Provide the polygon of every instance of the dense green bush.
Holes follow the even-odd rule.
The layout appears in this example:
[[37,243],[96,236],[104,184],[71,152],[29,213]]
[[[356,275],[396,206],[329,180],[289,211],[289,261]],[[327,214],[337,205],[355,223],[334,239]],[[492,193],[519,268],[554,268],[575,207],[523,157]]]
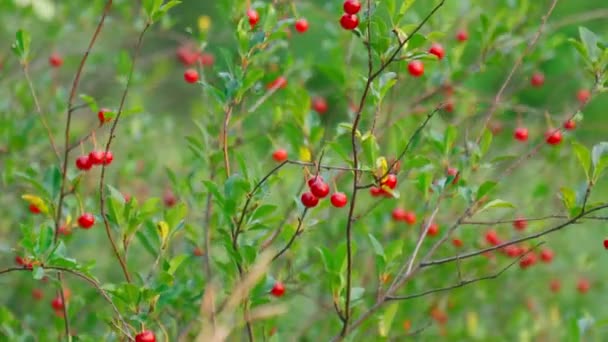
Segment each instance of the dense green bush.
[[608,242],[601,230],[608,201],[605,168],[608,164],[608,142],[605,116],[608,84],[608,10],[602,1],[363,0],[331,1],[231,1],[93,0],[89,1],[11,0],[0,2],[0,144],[0,231],[2,235],[0,337],[8,341],[77,340],[81,341],[362,340],[449,340],[544,341],[605,340],[608,312],[601,299],[606,289],[604,264]]

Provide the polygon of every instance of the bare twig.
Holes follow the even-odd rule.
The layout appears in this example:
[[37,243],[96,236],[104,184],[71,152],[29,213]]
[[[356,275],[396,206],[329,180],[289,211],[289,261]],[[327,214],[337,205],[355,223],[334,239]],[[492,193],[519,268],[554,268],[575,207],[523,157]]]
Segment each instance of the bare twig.
[[290,247],[291,247],[298,235],[299,235],[303,232],[302,227],[305,216],[307,212],[307,208],[305,208],[300,218],[298,218],[298,224],[294,233],[291,238],[285,246],[278,252],[273,256],[272,261],[274,261],[277,259],[287,251],[288,251]]

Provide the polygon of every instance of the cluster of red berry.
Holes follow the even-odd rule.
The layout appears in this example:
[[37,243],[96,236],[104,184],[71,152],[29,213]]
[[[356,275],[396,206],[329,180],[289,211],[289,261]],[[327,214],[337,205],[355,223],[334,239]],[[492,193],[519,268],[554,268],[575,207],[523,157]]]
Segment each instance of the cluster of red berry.
[[[301,203],[307,208],[311,208],[317,206],[319,202],[319,199],[325,198],[330,192],[330,187],[319,174],[309,179],[307,183],[310,191],[306,192],[301,195]],[[331,196],[330,200],[333,206],[339,208],[343,207],[347,204],[348,200],[347,196],[341,192],[336,192]]]
[[111,151],[107,151],[95,150],[97,151],[92,151],[87,155],[83,155],[77,158],[75,162],[76,166],[79,170],[86,171],[90,170],[93,166],[98,165],[109,165],[113,160],[113,155]]
[[359,23],[359,19],[357,15],[361,8],[361,3],[357,0],[345,0],[343,4],[344,13],[340,19],[340,23],[343,29],[348,30],[353,30],[357,27]]

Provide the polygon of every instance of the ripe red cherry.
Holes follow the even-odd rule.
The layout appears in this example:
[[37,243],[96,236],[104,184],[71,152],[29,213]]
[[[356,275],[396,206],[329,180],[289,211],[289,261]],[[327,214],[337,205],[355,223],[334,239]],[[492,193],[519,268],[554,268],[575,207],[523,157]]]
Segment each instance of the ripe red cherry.
[[405,216],[406,218],[407,212],[403,209],[399,208],[395,208],[392,212],[392,216],[393,220],[398,221],[405,221]]
[[562,133],[558,130],[550,129],[552,130],[547,131],[545,135],[546,139],[546,142],[551,145],[557,145],[561,143],[562,139]]
[[544,83],[544,79],[545,79],[543,74],[539,72],[537,72],[533,74],[530,80],[532,86],[535,87],[541,87]]
[[468,32],[465,30],[459,30],[456,35],[456,39],[461,42],[468,40]]
[[169,189],[168,189],[164,192],[163,197],[163,202],[166,207],[172,207],[177,203],[177,199],[174,193]]
[[520,256],[523,252],[523,249],[519,247],[516,245],[509,245],[505,247],[503,251],[510,257],[516,257]]
[[113,160],[113,153],[110,151],[106,151],[108,152],[104,152],[104,156],[103,161],[102,160],[103,165],[110,165]]
[[102,125],[107,122],[109,122],[113,119],[110,117],[106,116],[106,113],[110,112],[110,110],[105,108],[103,108],[99,110],[98,115],[98,119],[100,123],[100,125]]
[[214,63],[215,59],[213,54],[209,53],[201,53],[200,57],[199,58],[201,65],[206,66],[212,66]]
[[91,151],[89,154],[89,160],[92,165],[99,165],[103,163],[104,155],[104,151]]
[[90,160],[88,155],[84,155],[79,157],[78,157],[75,162],[77,168],[80,170],[86,171],[91,169],[93,165],[92,164]]
[[277,149],[277,151],[276,149],[272,155],[272,158],[277,162],[282,162],[288,159],[288,154],[286,150],[284,149]]
[[40,214],[41,212],[40,208],[34,204],[30,204],[29,207],[29,211],[33,214]]
[[155,336],[153,332],[148,330],[144,330],[136,335],[135,338],[135,342],[156,342],[156,340]]
[[308,29],[308,23],[306,19],[302,18],[303,19],[298,19],[295,23],[295,28],[297,32],[302,33],[306,32]]
[[501,241],[498,235],[494,230],[489,230],[491,231],[486,232],[485,237],[486,241],[491,245],[495,246],[500,244],[501,242]]
[[51,301],[51,305],[54,310],[58,311],[63,310],[64,306],[64,305],[63,301],[61,297],[57,296]]
[[328,109],[328,105],[326,101],[323,97],[314,97],[312,101],[312,108],[319,114],[324,114]]
[[523,127],[519,127],[515,129],[514,133],[514,137],[516,140],[524,142],[527,141],[528,137],[528,129]]
[[605,249],[608,249],[608,239],[606,239],[603,241],[603,245]]
[[566,120],[563,125],[564,129],[569,130],[574,130],[576,127],[576,122],[573,120]]
[[352,15],[356,14],[360,11],[361,7],[361,3],[357,0],[345,0],[343,4],[344,12],[345,12]]
[[318,204],[319,200],[313,193],[309,192],[306,192],[301,195],[301,202],[306,208],[310,208],[314,207]]
[[543,249],[540,254],[540,257],[542,261],[546,263],[550,263],[553,259],[554,255],[553,251],[549,249]]
[[70,226],[66,225],[63,225],[59,227],[58,232],[59,234],[67,236],[71,234],[71,230]]
[[527,226],[528,225],[527,221],[523,218],[517,218],[517,219],[513,221],[513,227],[517,230],[524,230]]
[[554,293],[555,293],[559,292],[561,288],[561,284],[559,280],[557,279],[552,279],[550,283],[550,290]]
[[588,292],[590,288],[590,284],[588,280],[584,278],[580,278],[577,284],[577,289],[579,293],[584,294]]
[[451,113],[453,112],[454,108],[454,104],[453,100],[448,100],[443,106],[443,108],[446,112]]
[[287,81],[285,77],[281,76],[278,77],[266,86],[268,90],[281,89],[285,88],[287,84]]
[[273,285],[273,286],[270,292],[273,296],[278,297],[279,297],[283,296],[285,292],[285,288],[282,282],[278,281]]
[[381,188],[374,186],[373,185],[370,189],[370,193],[373,197],[377,197],[382,195],[384,194],[384,190],[381,189]]
[[49,63],[52,67],[57,68],[62,66],[63,62],[63,60],[61,56],[57,53],[53,53],[49,58]]
[[342,27],[346,30],[352,30],[356,28],[360,22],[357,16],[358,15],[345,13],[340,19],[340,23]]
[[247,14],[248,20],[251,27],[252,29],[258,23],[260,18],[258,12],[254,9],[249,9],[246,14]]
[[445,51],[442,45],[438,43],[433,43],[430,48],[429,51],[429,53],[435,55],[439,60],[443,59],[444,55],[445,55]]
[[388,174],[382,183],[382,185],[384,185],[390,188],[391,189],[395,189],[397,185],[398,181],[397,177],[393,174]]
[[436,223],[432,223],[428,228],[427,233],[428,236],[436,236],[439,232],[439,227]]
[[536,255],[533,253],[529,253],[522,257],[519,263],[520,264],[520,268],[525,269],[535,264],[536,262]]
[[415,213],[410,211],[406,211],[404,216],[403,217],[403,222],[404,220],[407,224],[412,225],[416,223],[417,219],[416,220],[416,215]]
[[453,238],[452,241],[452,245],[455,247],[459,248],[463,246],[463,241],[461,239],[457,238]]
[[323,198],[327,196],[329,194],[330,190],[329,185],[321,180],[317,179],[318,180],[314,181],[310,187],[310,189],[313,195],[319,198]]
[[312,177],[307,181],[309,188],[317,181],[319,181],[324,182],[324,178],[320,175],[316,175]]
[[585,89],[580,89],[577,93],[577,98],[579,102],[579,103],[584,104],[590,100],[591,94],[589,90]]
[[197,82],[199,78],[199,76],[198,72],[194,69],[187,69],[184,73],[184,78],[187,83],[192,83],[190,84]]
[[341,192],[335,192],[330,198],[331,203],[334,207],[339,208],[343,207],[347,204],[348,200],[347,195]]
[[424,73],[424,66],[422,62],[418,60],[414,60],[414,61],[409,62],[408,67],[409,74],[415,77],[419,77],[423,75]]
[[95,219],[93,215],[89,213],[83,213],[78,219],[78,224],[81,228],[85,229],[89,229],[94,225],[95,221]]
[[187,46],[182,46],[177,49],[176,54],[181,63],[185,66],[191,66],[195,64],[199,56],[198,55],[191,47]]

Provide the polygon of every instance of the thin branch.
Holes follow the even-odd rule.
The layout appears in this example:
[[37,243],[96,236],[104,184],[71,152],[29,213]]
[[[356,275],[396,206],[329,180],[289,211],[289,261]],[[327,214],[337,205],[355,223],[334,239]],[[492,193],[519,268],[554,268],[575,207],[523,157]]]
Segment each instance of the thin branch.
[[230,175],[230,163],[228,151],[229,148],[228,143],[228,129],[229,123],[232,113],[235,102],[231,101],[227,106],[224,112],[225,116],[224,117],[222,133],[222,143],[224,163],[225,172],[227,179]]
[[300,218],[298,218],[298,224],[294,233],[291,238],[288,242],[280,251],[276,253],[272,259],[272,261],[274,261],[284,254],[293,244],[296,238],[303,232],[302,227],[305,216],[308,210],[305,208]]

